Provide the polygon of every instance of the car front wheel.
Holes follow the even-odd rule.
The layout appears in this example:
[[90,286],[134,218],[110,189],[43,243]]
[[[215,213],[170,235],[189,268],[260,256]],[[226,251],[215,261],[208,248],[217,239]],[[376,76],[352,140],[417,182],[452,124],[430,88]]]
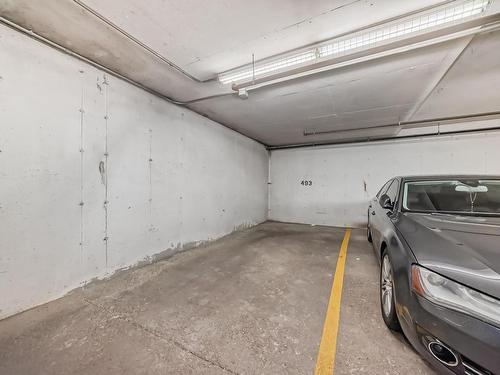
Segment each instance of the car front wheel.
[[380,298],[382,314],[384,321],[388,328],[395,330],[400,330],[400,327],[396,312],[394,293],[395,295],[392,265],[387,252],[384,252],[380,273]]

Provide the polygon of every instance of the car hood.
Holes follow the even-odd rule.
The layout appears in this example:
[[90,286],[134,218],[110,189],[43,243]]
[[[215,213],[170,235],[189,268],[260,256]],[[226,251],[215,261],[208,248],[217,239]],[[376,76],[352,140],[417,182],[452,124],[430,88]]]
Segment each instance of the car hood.
[[500,217],[459,216],[440,214],[403,213],[396,225],[414,254],[419,264],[463,284],[500,299]]

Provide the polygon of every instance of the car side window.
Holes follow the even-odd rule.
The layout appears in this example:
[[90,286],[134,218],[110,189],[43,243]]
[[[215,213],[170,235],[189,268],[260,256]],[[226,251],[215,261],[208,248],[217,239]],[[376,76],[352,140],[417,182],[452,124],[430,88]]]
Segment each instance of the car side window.
[[392,179],[390,180],[385,183],[375,197],[380,198],[382,194],[384,194],[387,190],[388,187],[393,180]]
[[398,191],[398,187],[399,183],[398,180],[393,180],[392,184],[389,187],[386,193],[389,197],[391,201],[391,203],[395,203]]

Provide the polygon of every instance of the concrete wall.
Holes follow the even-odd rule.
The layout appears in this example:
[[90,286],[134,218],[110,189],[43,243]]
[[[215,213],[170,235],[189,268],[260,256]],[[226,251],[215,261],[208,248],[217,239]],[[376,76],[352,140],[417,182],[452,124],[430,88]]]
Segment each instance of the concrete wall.
[[[294,149],[273,151],[271,155],[271,173],[270,216],[272,220],[327,225],[361,227],[365,225],[368,202],[388,179],[396,175],[455,173],[500,174],[500,132],[492,132],[453,136],[438,136],[431,138],[422,138],[336,146]],[[303,186],[302,181],[312,181],[312,186],[307,182]]]
[[264,221],[267,214],[268,153],[261,145],[186,109],[172,105],[114,77],[106,76],[95,68],[0,25],[0,318],[51,300],[95,277],[101,277],[159,253],[164,255],[194,244],[223,236],[242,226],[248,226]]

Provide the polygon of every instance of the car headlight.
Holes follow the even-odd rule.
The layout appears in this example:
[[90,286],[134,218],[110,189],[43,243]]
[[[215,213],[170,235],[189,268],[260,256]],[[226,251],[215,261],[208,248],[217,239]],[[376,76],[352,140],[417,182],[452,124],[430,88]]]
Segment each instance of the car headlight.
[[470,315],[499,327],[500,327],[500,301],[491,297],[455,282],[427,269],[417,265],[412,265],[412,288],[414,292],[426,299],[438,305]]

